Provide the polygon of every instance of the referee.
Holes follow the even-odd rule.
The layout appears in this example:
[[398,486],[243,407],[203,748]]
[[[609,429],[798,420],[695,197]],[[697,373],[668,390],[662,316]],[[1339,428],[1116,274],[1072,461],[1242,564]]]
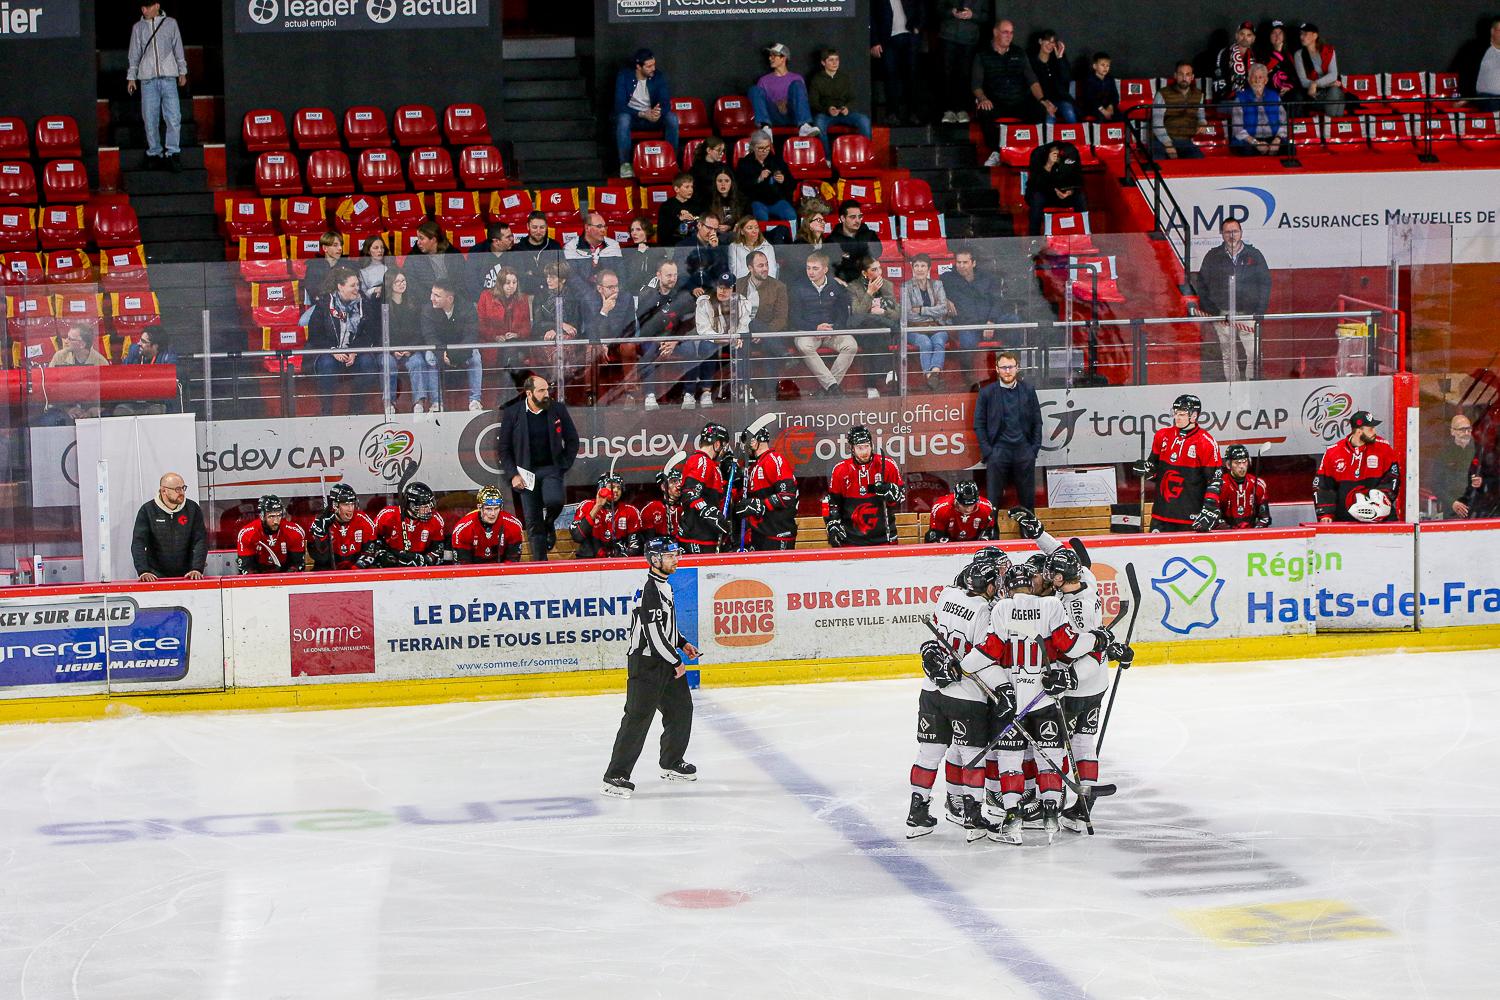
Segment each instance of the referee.
[[683,759],[691,734],[693,706],[682,658],[697,658],[700,651],[677,630],[673,593],[668,579],[676,567],[681,549],[676,541],[658,536],[645,546],[649,572],[639,605],[634,609],[630,628],[625,709],[601,790],[604,795],[628,799],[636,786],[628,779],[642,751],[653,716],[660,710],[663,722],[659,761],[663,780],[695,781],[698,769]]

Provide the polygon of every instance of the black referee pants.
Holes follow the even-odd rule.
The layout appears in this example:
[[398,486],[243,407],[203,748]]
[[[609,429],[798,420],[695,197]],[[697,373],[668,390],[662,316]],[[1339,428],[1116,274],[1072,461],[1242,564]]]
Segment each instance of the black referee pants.
[[663,730],[660,745],[659,765],[665,769],[683,761],[691,734],[693,706],[690,690],[686,677],[674,677],[675,667],[661,664],[652,665],[628,668],[625,708],[605,778],[618,777],[628,779],[643,749],[650,725],[658,710],[662,714]]

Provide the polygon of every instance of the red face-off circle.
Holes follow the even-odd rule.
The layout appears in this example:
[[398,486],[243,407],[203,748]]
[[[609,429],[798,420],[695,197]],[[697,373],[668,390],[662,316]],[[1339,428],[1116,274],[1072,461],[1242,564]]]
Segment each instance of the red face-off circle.
[[751,897],[749,893],[736,890],[706,888],[704,889],[686,889],[667,892],[656,897],[656,902],[665,906],[690,909],[711,909],[732,907],[748,901]]

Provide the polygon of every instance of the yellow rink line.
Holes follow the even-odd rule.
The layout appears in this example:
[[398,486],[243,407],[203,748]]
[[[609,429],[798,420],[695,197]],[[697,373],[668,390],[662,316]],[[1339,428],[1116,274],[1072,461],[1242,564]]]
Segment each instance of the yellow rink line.
[[[597,694],[624,691],[625,677],[623,669],[545,674],[363,682],[336,682],[189,693],[163,692],[0,701],[0,723],[67,721],[119,717],[144,712],[202,712],[353,708]],[[1137,644],[1137,666],[1332,658],[1368,653],[1466,651],[1500,648],[1500,626],[1472,626],[1412,632],[1350,633]],[[701,666],[701,682],[708,688],[911,677],[919,671],[918,656],[909,654],[882,658],[853,657],[750,663],[723,667]]]

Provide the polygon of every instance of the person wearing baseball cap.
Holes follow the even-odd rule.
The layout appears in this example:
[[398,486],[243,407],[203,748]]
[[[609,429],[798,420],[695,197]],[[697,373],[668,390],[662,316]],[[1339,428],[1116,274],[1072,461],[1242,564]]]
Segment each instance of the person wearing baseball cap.
[[[738,349],[748,334],[751,312],[747,299],[735,293],[735,277],[728,269],[715,273],[707,280],[708,292],[697,300],[695,317],[697,338],[681,345],[679,349],[689,366],[683,380],[683,408],[691,408],[694,392],[698,394],[698,406],[713,406],[715,391],[720,381],[721,354],[726,347]],[[693,358],[700,360],[697,365],[690,364]]]
[[1240,91],[1248,86],[1249,69],[1253,59],[1252,51],[1256,37],[1255,24],[1247,20],[1240,23],[1235,30],[1233,42],[1220,51],[1215,61],[1215,71],[1212,80],[1211,98],[1220,103],[1233,102]]
[[812,123],[812,112],[805,77],[789,69],[790,48],[785,44],[777,42],[764,49],[770,69],[751,86],[748,93],[758,127],[767,129],[773,126],[797,126],[801,137],[816,135],[821,131]]
[[1390,443],[1379,437],[1376,428],[1382,423],[1368,411],[1360,410],[1351,414],[1349,434],[1326,450],[1314,479],[1314,504],[1319,523],[1337,521],[1363,523],[1400,520],[1399,495],[1402,474],[1398,455]]
[[1267,66],[1269,85],[1283,100],[1289,100],[1295,85],[1294,71],[1290,64],[1293,53],[1288,44],[1286,23],[1280,19],[1271,19],[1266,41],[1257,48],[1256,60]]
[[1346,95],[1339,84],[1340,78],[1334,47],[1321,40],[1318,27],[1314,22],[1304,21],[1299,26],[1300,45],[1292,60],[1300,90],[1299,97],[1304,100],[1322,104],[1322,112],[1330,116],[1344,115]]

